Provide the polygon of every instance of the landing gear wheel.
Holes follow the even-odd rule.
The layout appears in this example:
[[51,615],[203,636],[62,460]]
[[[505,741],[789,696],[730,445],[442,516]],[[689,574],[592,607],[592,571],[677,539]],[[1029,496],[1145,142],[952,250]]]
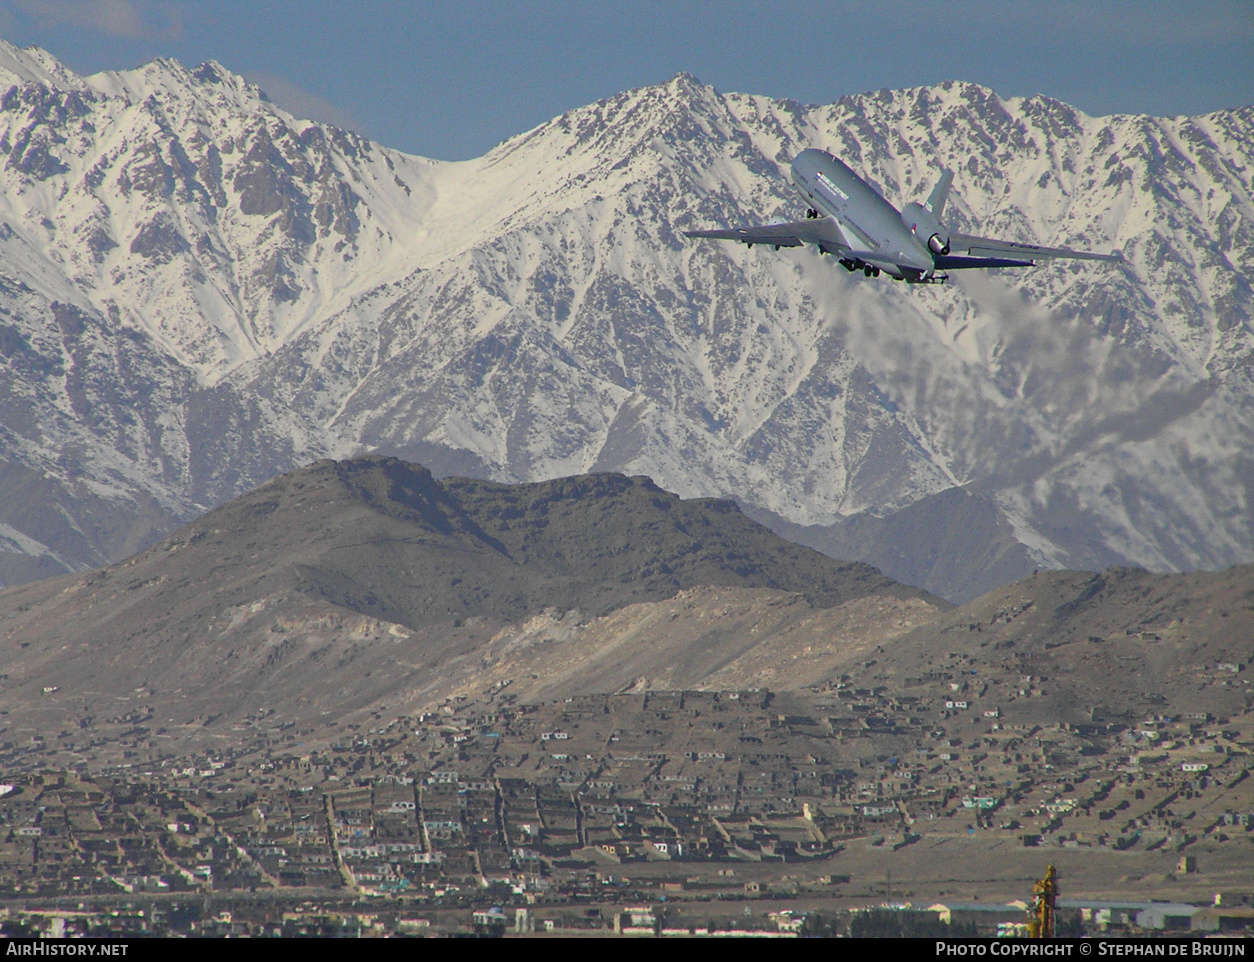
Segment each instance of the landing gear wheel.
[[873,276],[874,268],[870,265],[866,265],[863,269],[864,276],[869,278]]

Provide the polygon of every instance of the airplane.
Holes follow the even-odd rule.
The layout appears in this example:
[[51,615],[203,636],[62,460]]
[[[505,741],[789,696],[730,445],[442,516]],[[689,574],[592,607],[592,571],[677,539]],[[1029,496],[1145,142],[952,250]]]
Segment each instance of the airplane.
[[822,253],[835,255],[848,271],[861,270],[867,278],[883,273],[911,284],[944,284],[951,269],[1034,267],[1037,259],[1066,258],[1106,261],[1123,260],[1118,251],[1108,255],[994,239],[948,231],[941,219],[954,174],[946,168],[925,203],[910,203],[900,212],[837,157],[812,147],[801,152],[791,166],[791,182],[808,202],[807,220],[742,228],[684,231],[686,237],[739,241],[748,245],[765,244],[780,248],[815,244]]

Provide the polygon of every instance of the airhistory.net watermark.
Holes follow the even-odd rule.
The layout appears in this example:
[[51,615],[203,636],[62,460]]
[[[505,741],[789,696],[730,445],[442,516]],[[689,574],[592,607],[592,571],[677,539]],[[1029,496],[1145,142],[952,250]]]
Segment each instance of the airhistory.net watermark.
[[126,956],[129,947],[128,943],[58,942],[43,940],[9,941],[5,949],[5,956],[30,957],[61,956],[102,957],[117,957]]

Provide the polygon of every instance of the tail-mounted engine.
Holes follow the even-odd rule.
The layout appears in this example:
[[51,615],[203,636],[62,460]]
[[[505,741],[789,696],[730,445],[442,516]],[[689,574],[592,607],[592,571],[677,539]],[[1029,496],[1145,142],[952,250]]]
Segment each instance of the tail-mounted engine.
[[918,203],[910,203],[904,208],[901,214],[902,220],[906,227],[925,244],[934,255],[945,256],[950,252],[949,232],[936,218],[933,213]]

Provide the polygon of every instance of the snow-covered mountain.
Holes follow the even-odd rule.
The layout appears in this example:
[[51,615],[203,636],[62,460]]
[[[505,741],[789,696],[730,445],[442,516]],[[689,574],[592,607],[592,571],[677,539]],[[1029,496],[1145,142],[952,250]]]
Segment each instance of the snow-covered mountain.
[[[722,495],[796,525],[833,525],[862,511],[886,516],[961,484],[1023,545],[1020,564],[1083,567],[1128,562],[1162,570],[1254,561],[1254,386],[1251,382],[1254,108],[1190,118],[1091,117],[1044,97],[1007,100],[969,83],[860,95],[819,107],[716,91],[686,75],[569,112],[468,162],[445,163],[404,155],[338,129],[292,118],[223,66],[156,61],[134,71],[77,77],[44,51],[0,45],[0,399],[0,581],[9,582],[117,559],[206,508],[301,462],[369,450],[420,460],[437,471],[520,481],[605,469],[647,475],[683,496]],[[819,254],[684,241],[681,229],[798,216],[802,206],[785,179],[792,156],[809,145],[832,150],[899,204],[926,195],[943,164],[957,171],[948,217],[957,229],[1125,253],[1124,264],[1065,263],[958,278],[950,287],[917,288],[849,275]]]

